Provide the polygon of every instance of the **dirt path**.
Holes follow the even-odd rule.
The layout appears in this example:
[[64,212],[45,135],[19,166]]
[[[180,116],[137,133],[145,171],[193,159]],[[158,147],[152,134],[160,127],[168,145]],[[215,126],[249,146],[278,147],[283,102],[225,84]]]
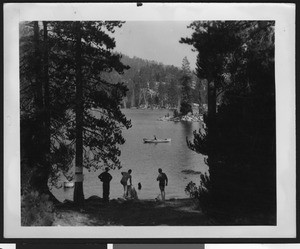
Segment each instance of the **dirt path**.
[[59,211],[56,215],[55,220],[53,224],[53,226],[89,226],[93,225],[96,221],[93,219],[87,214],[82,212],[71,210],[66,210],[64,211]]
[[158,225],[207,225],[209,222],[199,209],[197,209],[197,204],[194,200],[188,199],[178,199],[168,200],[164,203],[153,200],[126,200],[122,199],[112,200],[107,204],[103,203],[100,197],[93,196],[86,201],[84,210],[79,210],[75,208],[72,202],[69,202],[59,205],[56,210],[56,217],[53,226],[91,226],[116,225],[135,226]]
[[126,200],[122,199],[112,200],[108,203],[103,203],[101,198],[97,196],[93,196],[85,200],[85,206],[83,210],[79,210],[70,200],[56,206],[54,226],[143,226],[158,226],[162,225],[175,226],[191,226],[214,225],[274,225],[277,218],[269,214],[257,212],[243,212],[239,213],[238,210],[226,210],[222,207],[209,210],[209,214],[202,213],[198,202],[193,199],[172,199],[168,200],[164,203],[154,200]]

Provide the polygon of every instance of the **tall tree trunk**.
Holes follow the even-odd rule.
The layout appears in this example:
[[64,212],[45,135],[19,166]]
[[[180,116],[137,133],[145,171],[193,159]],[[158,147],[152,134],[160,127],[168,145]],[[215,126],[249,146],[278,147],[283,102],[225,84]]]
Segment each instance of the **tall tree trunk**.
[[138,102],[138,106],[137,107],[139,108],[141,104],[142,98],[142,91],[143,90],[139,89],[139,93],[138,97],[139,95]]
[[34,95],[34,99],[36,110],[36,123],[37,127],[33,134],[39,146],[39,151],[34,152],[38,154],[38,162],[34,170],[30,181],[31,187],[41,193],[45,193],[48,188],[47,184],[48,180],[45,176],[47,173],[47,167],[45,159],[45,148],[44,115],[43,93],[42,74],[42,65],[40,43],[40,39],[39,34],[40,32],[38,20],[33,22],[34,30],[33,42],[34,46],[34,59],[33,64],[34,62],[35,83],[34,87],[35,91]]
[[45,126],[46,148],[46,154],[50,155],[51,138],[50,127],[50,110],[49,81],[49,57],[48,52],[49,54],[48,47],[48,37],[47,22],[43,20],[44,38],[44,64],[43,62],[44,68],[43,72],[44,76],[44,100]]
[[79,21],[75,22],[76,46],[76,52],[75,56],[76,62],[76,111],[75,109],[76,116],[76,145],[75,168],[75,181],[74,198],[74,202],[78,207],[83,208],[84,204],[83,183],[83,93],[82,70],[82,59],[81,36],[81,25]]
[[[48,63],[48,56],[45,55],[47,50],[44,46],[44,55],[42,61],[42,54],[40,46],[39,27],[38,21],[34,21],[34,50],[35,56],[34,60],[35,74],[35,103],[37,111],[36,113],[37,117],[36,121],[37,123],[37,128],[35,132],[36,134],[36,138],[39,143],[39,151],[35,152],[40,155],[38,164],[34,170],[30,181],[31,187],[40,193],[49,195],[50,200],[51,200],[55,203],[59,202],[54,196],[49,189],[48,185],[48,181],[50,172],[50,163],[49,159],[50,153],[50,134],[48,131],[49,126],[46,115],[47,109],[47,105],[49,105],[49,96]],[[47,38],[45,39],[46,34],[44,32],[44,45],[47,46]]]
[[178,96],[177,105],[177,109],[178,113],[180,113],[181,99],[181,95],[179,92]]
[[216,121],[215,119],[216,115],[216,90],[215,83],[213,80],[209,80],[208,83],[208,121],[207,125],[208,131],[208,139],[209,151],[209,155],[211,159],[215,157],[213,155],[214,147],[214,138],[213,138],[216,134],[215,135]]
[[124,99],[123,97],[123,106],[125,110],[127,107],[127,100],[128,100],[126,96]]
[[43,72],[44,94],[44,145],[45,165],[45,169],[43,177],[43,188],[45,193],[49,195],[50,200],[51,200],[55,203],[59,203],[59,202],[49,189],[48,185],[48,181],[50,173],[51,167],[50,157],[51,149],[51,139],[50,124],[51,126],[50,120],[51,116],[50,115],[50,104],[49,81],[49,60],[48,37],[48,32],[47,28],[48,24],[46,21],[43,21],[43,40],[44,44],[43,49]]
[[131,107],[135,107],[135,85],[132,90],[131,103]]
[[199,89],[198,94],[198,104],[199,104],[198,108],[198,112],[199,114],[202,113],[202,99],[201,92]]
[[35,57],[34,60],[35,66],[34,64],[35,70],[35,101],[37,109],[37,112],[39,119],[42,128],[42,119],[40,119],[43,116],[41,115],[43,108],[43,93],[41,75],[41,55],[40,51],[39,32],[39,26],[38,21],[34,21],[34,53]]
[[144,88],[142,91],[143,99],[144,97],[145,107],[148,108],[147,94],[147,90]]

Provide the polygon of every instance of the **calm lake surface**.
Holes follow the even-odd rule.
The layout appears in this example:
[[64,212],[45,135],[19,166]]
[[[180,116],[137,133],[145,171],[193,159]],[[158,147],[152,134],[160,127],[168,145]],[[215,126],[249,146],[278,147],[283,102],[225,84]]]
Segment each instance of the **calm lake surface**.
[[[184,190],[187,184],[192,180],[199,185],[199,174],[184,173],[182,171],[186,170],[198,172],[207,172],[207,167],[204,162],[204,156],[191,151],[186,144],[186,137],[193,138],[193,131],[197,130],[201,127],[201,123],[197,122],[178,122],[158,121],[157,119],[171,112],[167,110],[152,110],[130,109],[123,109],[123,113],[132,121],[132,128],[123,131],[123,135],[126,140],[125,144],[121,146],[121,153],[120,160],[123,166],[123,169],[110,170],[110,174],[114,177],[111,182],[110,197],[112,199],[122,197],[123,193],[123,188],[120,182],[122,172],[132,168],[132,182],[138,193],[139,199],[152,199],[157,197],[160,192],[157,180],[158,168],[162,168],[167,175],[169,180],[169,184],[166,188],[166,198],[184,198],[188,197]],[[95,195],[102,196],[102,184],[97,177],[103,170],[99,170],[95,172],[84,171],[84,192],[85,198]],[[66,189],[61,188],[52,190],[55,196],[61,201],[66,199],[73,200],[73,188]],[[171,143],[151,144],[143,144],[143,138],[153,138],[153,134],[158,138],[172,138]],[[139,192],[137,186],[140,181],[142,188]]]

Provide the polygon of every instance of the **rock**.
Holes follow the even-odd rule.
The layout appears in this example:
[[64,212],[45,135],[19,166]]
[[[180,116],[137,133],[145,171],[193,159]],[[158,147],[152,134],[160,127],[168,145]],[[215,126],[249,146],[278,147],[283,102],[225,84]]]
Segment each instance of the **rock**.
[[88,199],[87,197],[87,200],[99,200],[103,199],[98,196],[94,195],[92,197],[91,195]]
[[174,117],[166,116],[158,118],[157,120],[162,121],[170,121],[177,122],[181,121],[188,122],[198,122],[203,121],[203,115],[198,114],[194,114],[188,113],[187,115],[179,117]]
[[201,172],[200,171],[196,171],[189,169],[185,169],[187,170],[183,170],[180,172],[187,174],[201,174]]

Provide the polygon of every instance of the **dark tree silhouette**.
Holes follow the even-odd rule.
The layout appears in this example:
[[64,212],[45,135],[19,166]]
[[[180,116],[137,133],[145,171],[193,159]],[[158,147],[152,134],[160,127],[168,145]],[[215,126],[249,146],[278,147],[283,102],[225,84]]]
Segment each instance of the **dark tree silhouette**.
[[[120,104],[128,88],[122,83],[111,83],[102,78],[103,72],[110,72],[114,70],[121,74],[127,67],[120,62],[121,56],[112,52],[116,42],[107,34],[122,26],[122,22],[104,22],[37,22],[21,24],[20,48],[21,110],[21,133],[23,169],[24,163],[33,170],[32,179],[40,179],[34,184],[39,191],[42,185],[47,186],[49,176],[54,182],[61,170],[66,174],[70,168],[76,151],[76,172],[81,173],[82,167],[91,168],[99,168],[105,165],[113,168],[122,167],[118,158],[120,151],[117,145],[125,143],[122,133],[122,128],[129,128],[131,124],[122,113],[120,109]],[[82,205],[83,195],[80,185],[81,178],[80,174],[76,174],[77,185],[74,198],[77,203]],[[50,154],[43,152],[49,151],[49,133],[50,135]],[[37,171],[46,177],[38,177]],[[71,180],[72,176],[66,175]]]
[[190,112],[193,112],[192,109],[191,103],[192,99],[191,82],[192,78],[191,75],[190,64],[187,58],[188,57],[184,57],[182,63],[182,75],[180,79],[181,89],[181,98],[180,107],[179,111],[181,115],[185,115]]
[[[204,131],[195,132],[193,142],[188,141],[188,146],[193,150],[208,156],[207,161],[209,168],[209,179],[205,178],[203,183],[208,191],[206,203],[213,206],[238,212],[248,211],[252,213],[257,212],[263,212],[276,216],[276,172],[275,127],[275,96],[274,63],[274,22],[261,21],[241,22],[193,22],[190,26],[194,31],[191,38],[182,39],[183,42],[193,45],[198,52],[197,65],[198,78],[207,79],[210,85],[208,91],[208,114],[205,120],[208,128]],[[275,222],[273,221],[264,220],[260,222]]]

